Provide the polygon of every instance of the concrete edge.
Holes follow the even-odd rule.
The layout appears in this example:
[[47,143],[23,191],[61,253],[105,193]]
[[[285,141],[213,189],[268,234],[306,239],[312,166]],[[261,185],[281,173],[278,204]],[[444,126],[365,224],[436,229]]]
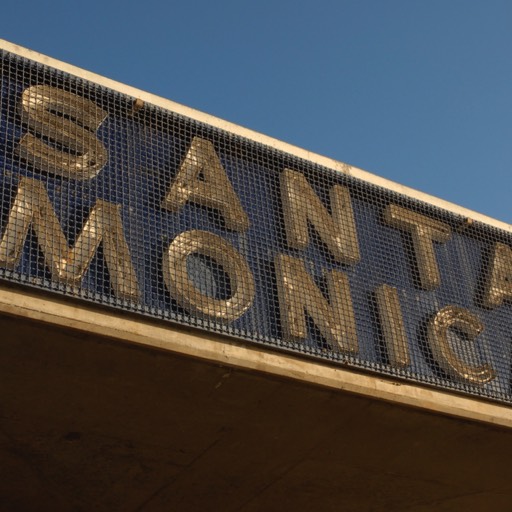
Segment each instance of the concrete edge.
[[181,327],[171,323],[167,325],[144,317],[134,318],[128,315],[121,315],[99,308],[64,299],[51,297],[32,291],[0,286],[0,313],[42,322],[53,325],[112,338],[121,341],[202,359],[211,362],[256,371],[378,399],[466,419],[506,427],[512,427],[512,408],[498,404],[461,396],[379,376],[368,375],[268,350],[263,347],[254,347],[223,336]]

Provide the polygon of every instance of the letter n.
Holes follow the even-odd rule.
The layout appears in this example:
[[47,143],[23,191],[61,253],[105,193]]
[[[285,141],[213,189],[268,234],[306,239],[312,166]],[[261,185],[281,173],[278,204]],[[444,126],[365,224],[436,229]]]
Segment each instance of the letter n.
[[348,279],[344,273],[334,270],[327,273],[327,282],[329,297],[329,302],[324,296],[308,273],[302,260],[286,255],[278,254],[275,260],[281,321],[285,337],[290,340],[306,340],[307,333],[306,313],[311,317],[320,332],[330,346],[332,350],[350,353],[358,353],[358,344],[354,314]]

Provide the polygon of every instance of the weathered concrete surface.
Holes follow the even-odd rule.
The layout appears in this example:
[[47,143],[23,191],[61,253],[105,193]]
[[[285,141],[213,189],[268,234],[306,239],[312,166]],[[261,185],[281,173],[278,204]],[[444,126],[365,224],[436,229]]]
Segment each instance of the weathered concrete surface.
[[0,317],[0,511],[238,511],[242,512],[291,510],[298,511],[509,511],[512,505],[512,430],[461,420],[254,372],[245,371],[34,322],[5,316]]

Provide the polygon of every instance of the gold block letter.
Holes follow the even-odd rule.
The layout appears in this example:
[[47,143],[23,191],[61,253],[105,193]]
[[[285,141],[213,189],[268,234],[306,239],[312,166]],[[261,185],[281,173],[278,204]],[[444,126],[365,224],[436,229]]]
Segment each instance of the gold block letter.
[[108,161],[108,155],[104,145],[93,135],[108,114],[91,101],[66,91],[45,85],[36,85],[25,89],[22,94],[19,109],[22,120],[34,132],[66,148],[62,151],[30,133],[23,136],[17,149],[18,154],[36,168],[68,178],[83,180],[95,177]]
[[448,331],[453,328],[459,331],[468,337],[469,341],[473,341],[483,330],[484,326],[477,317],[468,311],[460,307],[454,306],[447,306],[439,311],[431,320],[428,327],[428,338],[435,359],[446,372],[458,379],[473,384],[482,385],[494,379],[497,376],[494,370],[488,363],[478,366],[470,364],[462,360],[453,349],[448,338]]
[[440,276],[433,244],[433,242],[445,242],[449,240],[451,236],[451,230],[448,225],[412,211],[390,203],[387,207],[384,213],[384,220],[388,225],[410,233],[412,237],[413,247],[420,279],[421,287],[426,290],[433,290],[440,285]]
[[[162,207],[176,213],[189,201],[211,208],[219,210],[222,214],[227,228],[231,230],[242,232],[249,228],[250,222],[229,180],[212,143],[195,136],[180,168],[177,175],[168,193],[162,203]],[[199,179],[201,174],[204,180]]]
[[494,251],[485,288],[483,301],[485,307],[493,308],[502,305],[504,300],[512,299],[512,249],[505,244],[497,242],[494,247]]
[[307,338],[307,326],[305,317],[306,313],[312,318],[320,332],[332,349],[350,353],[358,353],[358,344],[355,321],[348,279],[344,273],[334,270],[327,273],[327,281],[329,297],[329,303],[307,272],[303,260],[286,255],[277,254],[275,262],[278,284],[279,303],[282,327],[285,337],[292,340],[302,340]]
[[280,180],[281,186],[281,198],[283,206],[287,243],[291,248],[300,249],[306,248],[309,244],[308,221],[312,224],[336,260],[341,263],[353,264],[358,263],[360,256],[355,221],[349,192],[347,188],[335,184],[330,191],[330,204],[332,211],[332,216],[328,211],[307,181],[304,175],[286,168],[281,174]]
[[[239,254],[231,244],[214,234],[205,231],[193,230],[184,232],[177,236],[169,246],[167,257],[164,257],[163,264],[164,281],[172,297],[187,311],[214,319],[224,320],[230,322],[238,318],[250,308],[254,299],[255,291],[254,279],[251,271],[243,257]],[[193,254],[205,256],[214,260],[222,268],[229,278],[229,286],[231,290],[231,296],[226,299],[211,297],[201,291],[190,278],[187,266],[187,258]]]
[[114,293],[119,297],[136,301],[139,294],[137,279],[132,264],[129,250],[124,236],[119,206],[98,199],[73,247],[69,247],[42,181],[26,178],[21,178],[15,200],[9,216],[6,229],[0,242],[0,265],[9,268],[14,268],[21,256],[30,225],[32,226],[37,236],[38,242],[53,279],[77,285],[81,280],[101,242],[103,245],[103,251]]
[[397,367],[405,367],[410,364],[410,360],[408,344],[397,289],[389,285],[383,284],[376,289],[376,295],[380,321],[389,360],[390,365]]

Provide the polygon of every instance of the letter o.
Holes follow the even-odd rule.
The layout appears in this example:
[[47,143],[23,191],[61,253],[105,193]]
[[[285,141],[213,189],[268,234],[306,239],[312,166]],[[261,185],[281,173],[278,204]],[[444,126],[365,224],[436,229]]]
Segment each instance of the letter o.
[[[168,248],[168,253],[163,262],[163,270],[164,280],[168,290],[177,303],[189,312],[214,319],[231,322],[237,319],[249,309],[254,299],[255,287],[252,273],[243,257],[237,252],[233,246],[219,236],[205,231],[191,230],[182,233],[175,238]],[[226,299],[220,299],[206,295],[200,291],[190,278],[187,266],[187,258],[194,254],[202,255],[212,259],[221,266],[229,278],[232,292],[230,297]]]

